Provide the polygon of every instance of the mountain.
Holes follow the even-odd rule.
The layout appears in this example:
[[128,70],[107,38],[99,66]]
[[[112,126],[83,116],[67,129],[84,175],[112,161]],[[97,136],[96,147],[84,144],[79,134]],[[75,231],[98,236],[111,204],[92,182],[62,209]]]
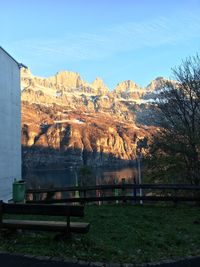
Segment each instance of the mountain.
[[146,90],[142,88],[133,81],[131,80],[126,80],[128,81],[119,82],[114,90],[114,94],[119,97],[126,99],[137,99],[141,98],[142,95],[145,91]]
[[96,78],[94,82],[90,84],[82,79],[78,73],[65,71],[58,72],[56,75],[48,78],[37,77],[31,74],[30,70],[22,69],[21,75],[22,93],[22,128],[23,162],[25,167],[30,168],[65,168],[71,166],[89,165],[92,166],[102,166],[125,165],[134,163],[136,156],[137,141],[149,136],[155,131],[155,127],[145,123],[138,125],[136,115],[140,110],[140,102],[142,102],[144,97],[150,90],[142,88],[132,81],[126,81],[119,83],[113,91],[110,91],[101,78]]
[[99,94],[104,94],[108,93],[109,90],[107,86],[106,86],[101,78],[97,77],[91,85],[91,87],[95,88]]
[[158,91],[163,85],[165,81],[166,83],[167,79],[163,77],[157,77],[157,78],[152,81],[151,81],[149,85],[147,85],[146,90],[151,92],[156,91]]
[[45,81],[49,81],[51,84],[51,86],[55,86],[55,87],[59,88],[59,86],[62,86],[66,88],[67,89],[73,88],[77,88],[81,86],[84,81],[82,81],[80,75],[78,73],[67,71],[60,71],[54,76],[50,77],[47,79],[45,79]]

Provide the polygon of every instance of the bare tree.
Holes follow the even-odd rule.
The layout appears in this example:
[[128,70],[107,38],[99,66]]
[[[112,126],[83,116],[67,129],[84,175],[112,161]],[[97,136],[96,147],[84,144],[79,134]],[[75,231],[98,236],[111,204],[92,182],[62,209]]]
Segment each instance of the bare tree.
[[[157,159],[157,163],[162,162],[164,171],[175,170],[174,174],[185,176],[192,184],[199,185],[200,183],[200,59],[198,55],[187,58],[181,65],[173,70],[174,80],[164,82],[163,86],[160,91],[156,105],[157,105],[157,111],[159,112],[158,121],[160,127],[160,131],[155,135],[153,144],[150,153],[155,153]],[[165,158],[166,162],[162,161],[162,158]]]

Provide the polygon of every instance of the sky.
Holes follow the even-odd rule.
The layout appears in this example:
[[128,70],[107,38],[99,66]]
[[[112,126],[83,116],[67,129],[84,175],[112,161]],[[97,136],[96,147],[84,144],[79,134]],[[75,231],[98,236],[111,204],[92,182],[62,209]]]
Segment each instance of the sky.
[[141,86],[145,86],[158,76],[171,77],[173,67],[180,65],[185,58],[200,53],[200,0],[75,0],[0,0],[0,45],[5,49],[19,62],[28,66],[34,75],[45,77],[51,76],[62,70],[78,72],[85,81],[92,82],[97,76],[102,78],[107,86],[112,90],[120,82],[126,80],[132,80]]

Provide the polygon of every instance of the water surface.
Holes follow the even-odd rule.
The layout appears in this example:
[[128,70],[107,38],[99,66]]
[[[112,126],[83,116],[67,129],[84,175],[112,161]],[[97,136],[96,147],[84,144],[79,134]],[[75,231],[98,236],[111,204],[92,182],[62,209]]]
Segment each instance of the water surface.
[[79,169],[71,168],[63,170],[36,170],[29,173],[25,179],[27,184],[27,188],[45,188],[62,187],[80,185],[96,185],[107,184],[120,183],[124,177],[127,183],[133,183],[135,178],[137,181],[137,169],[134,167],[127,167],[123,168],[97,168],[91,169],[91,175],[84,175],[80,174]]

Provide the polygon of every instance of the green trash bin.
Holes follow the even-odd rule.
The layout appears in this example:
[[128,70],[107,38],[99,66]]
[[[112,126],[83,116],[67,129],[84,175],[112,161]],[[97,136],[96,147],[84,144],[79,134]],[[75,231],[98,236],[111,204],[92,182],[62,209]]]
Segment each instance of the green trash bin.
[[13,201],[16,202],[23,202],[25,198],[25,186],[26,184],[24,180],[20,180],[16,181],[16,179],[13,183]]

